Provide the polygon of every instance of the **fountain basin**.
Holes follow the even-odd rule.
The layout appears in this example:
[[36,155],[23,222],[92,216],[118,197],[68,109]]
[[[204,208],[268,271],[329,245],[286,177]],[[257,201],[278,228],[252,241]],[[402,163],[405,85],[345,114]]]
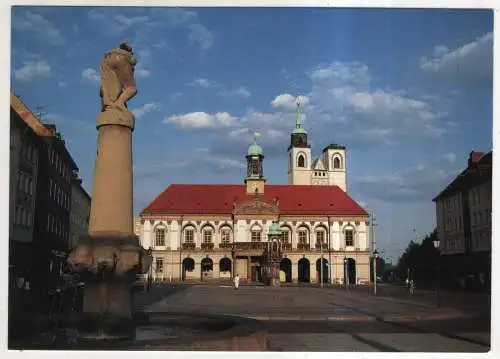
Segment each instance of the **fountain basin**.
[[254,320],[242,318],[216,315],[209,315],[193,313],[137,313],[134,317],[135,328],[133,338],[119,338],[96,332],[93,335],[90,331],[79,332],[77,328],[82,326],[77,316],[66,320],[60,318],[59,322],[53,322],[49,329],[43,331],[33,336],[9,345],[9,349],[68,350],[122,350],[126,349],[139,350],[198,350],[207,351],[211,350],[224,351],[266,351],[266,336],[259,322]]

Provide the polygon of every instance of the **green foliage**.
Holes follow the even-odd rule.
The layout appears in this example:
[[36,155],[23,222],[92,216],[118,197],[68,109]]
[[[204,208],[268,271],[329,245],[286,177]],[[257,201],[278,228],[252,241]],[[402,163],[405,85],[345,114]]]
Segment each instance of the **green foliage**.
[[410,269],[411,276],[414,280],[419,281],[429,282],[433,280],[435,275],[435,270],[439,256],[439,252],[434,246],[433,242],[437,237],[437,229],[426,235],[420,243],[417,243],[411,240],[406,249],[399,259],[398,261],[397,270],[398,276],[403,279],[407,278],[408,269]]

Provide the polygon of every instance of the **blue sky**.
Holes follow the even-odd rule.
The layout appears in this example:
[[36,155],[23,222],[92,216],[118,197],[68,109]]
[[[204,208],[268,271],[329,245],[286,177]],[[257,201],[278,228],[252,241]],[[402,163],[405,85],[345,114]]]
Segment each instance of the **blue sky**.
[[243,183],[245,151],[255,130],[264,133],[261,141],[265,154],[265,174],[269,183],[287,183],[287,149],[290,131],[294,128],[294,105],[297,96],[302,96],[304,122],[316,157],[329,142],[348,146],[348,178],[349,194],[377,216],[377,244],[386,256],[396,258],[410,240],[431,231],[435,225],[434,205],[431,200],[466,164],[470,150],[489,151],[492,145],[492,47],[493,15],[491,11],[358,9],[212,8],[149,8],[15,7],[12,13],[12,88],[33,110],[41,106],[42,120],[56,124],[67,140],[69,149],[77,162],[86,188],[91,191],[96,139],[95,118],[99,108],[98,65],[103,53],[125,39],[130,42],[139,61],[136,74],[139,93],[129,104],[137,118],[134,140],[134,205],[137,212],[170,183]]

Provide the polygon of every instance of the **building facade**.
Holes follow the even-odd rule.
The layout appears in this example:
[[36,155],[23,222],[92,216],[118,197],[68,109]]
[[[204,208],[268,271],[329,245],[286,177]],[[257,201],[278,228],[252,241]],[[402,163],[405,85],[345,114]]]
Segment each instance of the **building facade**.
[[30,283],[32,293],[40,299],[36,303],[43,307],[49,288],[54,287],[60,278],[61,271],[69,249],[70,229],[70,216],[72,201],[72,177],[77,173],[78,169],[61,136],[54,125],[43,124],[40,120],[15,94],[11,93],[11,113],[10,214],[10,239],[9,244],[11,275],[25,277]]
[[37,190],[37,185],[39,161],[39,137],[36,133],[37,129],[29,119],[29,113],[18,97],[11,95],[10,128],[10,180],[9,203],[10,218],[9,223],[9,246],[10,258],[9,263],[16,274],[26,276],[30,270],[34,236],[34,227],[35,201]]
[[492,242],[491,225],[492,191],[492,153],[470,152],[468,162],[468,166],[433,200],[436,204],[436,215],[438,236],[440,240],[440,250],[447,279],[456,285],[465,286],[466,282],[471,280],[480,286],[485,287],[490,286],[491,274],[491,246]]
[[[264,262],[264,254],[271,224],[276,220],[282,229],[283,257],[280,264],[281,278],[287,282],[314,282],[322,280],[337,283],[368,283],[370,279],[369,214],[362,208],[338,184],[269,185],[264,177],[264,156],[262,148],[254,141],[247,151],[247,175],[242,185],[192,185],[174,184],[169,186],[142,210],[136,221],[136,232],[140,237],[143,247],[152,249],[154,257],[150,275],[156,280],[164,281],[177,280],[229,280],[237,273],[242,281],[261,281]],[[329,146],[325,152],[332,164],[339,162],[345,173],[345,147],[342,158],[338,160],[338,146]],[[304,157],[305,164],[311,157],[302,153],[304,142],[298,143],[294,132],[288,153]],[[302,128],[298,120],[296,130]]]
[[75,174],[72,175],[71,198],[70,222],[69,229],[70,233],[69,246],[70,248],[74,246],[78,243],[78,238],[82,235],[88,233],[88,228],[90,215],[91,197],[82,185],[82,179]]

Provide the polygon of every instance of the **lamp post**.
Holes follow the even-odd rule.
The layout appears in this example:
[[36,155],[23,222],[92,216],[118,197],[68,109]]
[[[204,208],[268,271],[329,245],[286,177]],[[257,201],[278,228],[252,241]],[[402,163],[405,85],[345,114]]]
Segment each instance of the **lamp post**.
[[434,248],[435,247],[438,251],[438,261],[436,267],[436,285],[437,303],[437,307],[441,309],[441,305],[440,286],[440,252],[439,254],[440,241],[437,239],[433,241]]
[[373,253],[373,272],[374,290],[374,295],[377,295],[377,264],[378,252],[376,249]]
[[344,275],[345,289],[347,292],[349,283],[348,272],[347,268],[348,262],[347,257],[344,257]]

